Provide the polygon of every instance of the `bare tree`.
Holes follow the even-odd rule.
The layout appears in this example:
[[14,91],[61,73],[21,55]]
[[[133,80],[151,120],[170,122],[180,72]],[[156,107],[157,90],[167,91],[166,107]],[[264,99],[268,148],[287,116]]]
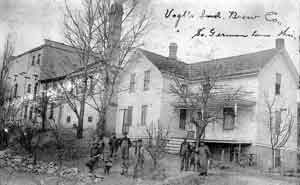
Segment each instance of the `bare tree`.
[[146,128],[147,138],[148,140],[145,147],[146,150],[149,154],[153,162],[154,168],[157,169],[159,160],[160,160],[165,156],[166,152],[166,147],[168,142],[169,130],[170,129],[162,127],[159,123],[155,126],[152,122],[152,124]]
[[2,50],[2,54],[1,58],[2,62],[0,66],[0,110],[0,120],[2,125],[5,121],[5,119],[7,116],[8,111],[12,110],[11,108],[13,107],[12,104],[6,104],[8,101],[10,97],[10,87],[8,83],[8,79],[9,69],[12,59],[15,47],[15,45],[11,34],[7,34],[4,45]]
[[[98,117],[97,130],[99,135],[104,133],[107,122],[106,118],[108,113],[116,104],[116,94],[115,89],[119,75],[126,64],[126,60],[129,55],[140,43],[140,39],[145,31],[148,24],[148,20],[143,9],[141,1],[129,0],[114,2],[110,0],[83,0],[83,10],[78,12],[71,10],[66,3],[67,21],[65,21],[66,34],[65,35],[69,43],[76,48],[78,48],[78,52],[82,67],[79,73],[81,81],[80,85],[81,87],[80,95],[67,96],[71,93],[65,93],[67,101],[77,116],[78,120],[78,138],[82,133],[84,110],[86,103],[98,112]],[[94,90],[91,94],[88,85],[88,80]],[[101,75],[90,75],[95,73]],[[74,83],[75,87],[79,83]],[[89,103],[86,99],[89,98]],[[78,107],[79,100],[79,109]]]
[[174,96],[177,100],[172,104],[175,109],[185,108],[190,111],[190,114],[194,116],[192,116],[191,123],[195,125],[196,129],[196,133],[197,143],[204,135],[206,126],[210,123],[214,122],[221,118],[220,114],[225,106],[232,105],[233,102],[242,99],[246,96],[252,93],[244,90],[241,86],[236,88],[221,82],[219,80],[224,78],[225,73],[220,69],[220,67],[216,61],[212,61],[202,66],[198,71],[195,71],[200,78],[196,83],[190,83],[189,79],[175,72],[172,75],[172,82],[169,88],[170,94]]
[[[276,168],[276,158],[275,154],[278,149],[279,151],[281,147],[284,147],[290,137],[292,128],[295,121],[295,116],[289,109],[285,108],[280,108],[276,107],[276,102],[278,102],[278,97],[274,96],[270,99],[265,92],[264,96],[264,100],[266,107],[266,114],[267,118],[266,120],[267,126],[269,133],[269,139],[271,147],[272,155],[272,168]],[[284,119],[282,119],[281,114],[282,116],[282,112],[286,112]]]

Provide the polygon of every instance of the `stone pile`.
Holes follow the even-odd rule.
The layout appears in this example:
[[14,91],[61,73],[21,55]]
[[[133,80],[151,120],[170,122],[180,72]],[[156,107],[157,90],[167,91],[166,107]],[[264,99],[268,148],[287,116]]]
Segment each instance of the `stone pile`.
[[61,168],[60,170],[59,167],[56,163],[52,162],[47,163],[47,162],[39,161],[38,160],[36,165],[33,164],[33,157],[30,155],[16,155],[9,152],[2,152],[1,150],[0,155],[0,168],[10,168],[16,171],[21,172],[27,172],[36,174],[40,174],[59,175],[65,177],[69,177],[76,176],[79,172],[80,171],[76,168],[72,168],[62,167]]

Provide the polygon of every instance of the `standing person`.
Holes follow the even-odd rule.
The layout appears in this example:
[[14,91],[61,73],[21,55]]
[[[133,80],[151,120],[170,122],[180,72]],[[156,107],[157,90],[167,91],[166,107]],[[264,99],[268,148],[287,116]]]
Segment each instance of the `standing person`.
[[136,159],[134,169],[134,178],[137,178],[139,176],[138,173],[138,172],[142,172],[140,173],[143,174],[144,164],[144,150],[143,143],[142,139],[139,139],[137,142],[136,146],[135,155],[136,156],[135,159]]
[[121,175],[125,175],[126,176],[128,175],[129,161],[129,149],[131,146],[131,142],[129,138],[127,137],[127,133],[126,131],[123,135],[123,137],[120,142],[121,148],[122,167],[122,170]]
[[104,169],[104,173],[107,175],[109,175],[110,171],[110,169],[112,166],[111,150],[111,146],[108,138],[105,138],[103,142],[103,153]]
[[109,142],[111,149],[111,157],[115,157],[117,150],[117,143],[118,145],[116,135],[115,133],[112,133],[112,137],[111,135]]
[[202,175],[206,175],[207,177],[208,165],[208,160],[210,156],[210,152],[208,147],[205,145],[203,141],[200,141],[199,146],[197,150],[197,156],[198,154],[197,158],[198,156],[197,164],[199,168],[199,174],[200,176]]
[[102,152],[102,150],[99,143],[96,141],[94,141],[90,150],[90,159],[86,164],[86,166],[89,168],[89,172],[92,173],[93,173],[94,168],[95,164],[99,161],[100,156]]
[[189,156],[189,150],[190,146],[188,142],[187,143],[187,139],[185,138],[181,145],[180,149],[181,165],[180,169],[181,171],[183,170],[187,171],[188,170]]
[[190,170],[191,170],[195,171],[196,169],[196,148],[195,143],[193,143],[190,148],[190,153],[189,151],[190,155],[190,159],[189,164]]

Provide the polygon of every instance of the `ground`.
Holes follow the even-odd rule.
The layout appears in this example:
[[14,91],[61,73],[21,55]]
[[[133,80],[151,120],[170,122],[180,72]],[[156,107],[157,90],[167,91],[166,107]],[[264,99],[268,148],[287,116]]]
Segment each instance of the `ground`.
[[[180,184],[185,185],[192,184],[215,185],[287,185],[300,185],[300,179],[293,177],[288,177],[276,176],[268,174],[265,174],[259,171],[250,169],[230,169],[222,170],[214,168],[209,170],[209,175],[206,177],[199,177],[195,172],[180,172],[179,169],[178,156],[167,155],[166,158],[161,161],[161,166],[166,168],[165,173],[171,183],[163,183],[167,180],[153,180],[153,172],[151,168],[151,161],[147,159],[147,164],[148,168],[145,171],[146,176],[142,181],[141,179],[135,180],[131,177],[124,177],[120,175],[120,165],[117,161],[114,165],[110,176],[103,176],[103,169],[96,170],[95,174],[100,177],[105,177],[103,178],[97,178],[97,180],[92,182],[92,181],[88,176],[87,169],[83,166],[86,159],[82,159],[72,163],[80,168],[81,174],[71,178],[65,178],[57,177],[54,175],[37,175],[15,172],[11,169],[0,169],[1,185],[65,185],[90,184],[113,185],[118,185],[122,184],[126,185],[149,184]],[[177,179],[183,178],[193,178],[195,179],[187,184],[187,181],[177,182]],[[159,174],[154,175],[157,176],[162,175],[163,171],[159,171]],[[65,165],[72,165],[69,161],[69,164],[65,162]],[[132,175],[132,169],[129,174]],[[83,180],[88,179],[90,180]]]

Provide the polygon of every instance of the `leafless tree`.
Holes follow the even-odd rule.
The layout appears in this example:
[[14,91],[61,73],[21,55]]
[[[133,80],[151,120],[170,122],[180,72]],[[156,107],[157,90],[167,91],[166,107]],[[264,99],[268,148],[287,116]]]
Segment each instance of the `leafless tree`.
[[[116,104],[115,99],[116,96],[115,89],[119,75],[126,64],[126,60],[129,55],[140,43],[140,39],[145,31],[148,24],[148,19],[145,14],[142,1],[130,0],[119,1],[103,0],[83,0],[83,9],[80,11],[71,10],[66,1],[66,16],[65,27],[66,29],[65,36],[68,41],[74,48],[78,48],[77,52],[80,59],[81,68],[79,73],[80,77],[80,94],[75,96],[69,96],[71,93],[65,93],[67,101],[72,109],[75,113],[78,119],[78,137],[82,136],[84,110],[87,103],[87,97],[91,100],[88,104],[98,112],[98,117],[97,130],[100,135],[103,134],[107,120],[106,119],[109,109],[113,108]],[[91,94],[88,85],[90,79],[90,85],[95,87]],[[95,77],[92,73],[102,74]]]
[[148,141],[146,143],[145,149],[149,154],[153,162],[154,168],[157,169],[159,160],[161,160],[165,155],[167,151],[166,150],[167,142],[168,144],[169,129],[167,128],[162,127],[159,123],[156,125],[152,123],[150,126],[147,126],[146,131]]
[[[274,96],[270,99],[265,92],[264,96],[264,100],[266,107],[266,120],[267,126],[269,133],[269,139],[271,147],[272,153],[272,168],[276,168],[275,156],[276,158],[275,154],[276,150],[280,150],[280,148],[285,146],[291,135],[291,131],[294,123],[295,121],[295,116],[289,109],[285,108],[280,108],[276,107],[276,105],[278,101],[278,96]],[[282,112],[286,112],[284,119],[281,118]]]
[[12,104],[6,104],[6,102],[8,102],[10,94],[10,87],[8,81],[8,77],[9,69],[12,59],[15,47],[15,43],[14,42],[11,34],[8,34],[6,37],[5,42],[2,49],[2,54],[1,58],[2,62],[0,66],[0,109],[1,123],[2,125],[5,121],[5,119],[7,116],[6,112],[7,113],[12,110]]
[[210,123],[214,122],[222,118],[221,113],[224,107],[229,105],[233,103],[234,101],[242,99],[251,93],[243,89],[243,87],[234,87],[221,82],[219,81],[224,78],[225,74],[220,67],[217,61],[210,61],[205,64],[196,72],[200,79],[195,82],[191,83],[189,79],[175,72],[171,74],[172,78],[172,82],[169,88],[170,94],[174,96],[178,100],[171,104],[176,110],[182,108],[189,110],[192,116],[191,123],[195,125],[196,129],[196,133],[197,143],[204,135],[206,126]]

